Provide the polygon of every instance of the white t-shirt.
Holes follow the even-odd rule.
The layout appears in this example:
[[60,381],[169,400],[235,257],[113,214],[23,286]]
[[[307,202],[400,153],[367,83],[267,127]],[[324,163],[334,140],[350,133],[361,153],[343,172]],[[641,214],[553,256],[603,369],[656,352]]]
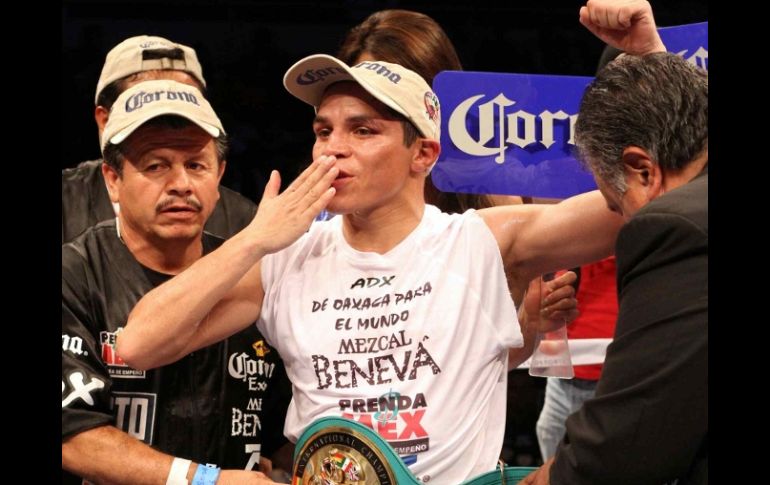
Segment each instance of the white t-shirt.
[[342,233],[342,217],[312,224],[310,231],[288,248],[262,259],[262,281],[266,292],[258,327],[282,356],[293,387],[293,399],[289,407],[284,432],[294,443],[307,425],[324,416],[345,416],[372,427],[396,449],[418,479],[432,483],[454,485],[478,474],[495,469],[504,435],[508,347],[522,347],[523,343],[514,305],[508,292],[500,252],[491,231],[473,209],[461,215],[447,215],[429,204],[418,227],[387,254],[357,251],[348,245]]

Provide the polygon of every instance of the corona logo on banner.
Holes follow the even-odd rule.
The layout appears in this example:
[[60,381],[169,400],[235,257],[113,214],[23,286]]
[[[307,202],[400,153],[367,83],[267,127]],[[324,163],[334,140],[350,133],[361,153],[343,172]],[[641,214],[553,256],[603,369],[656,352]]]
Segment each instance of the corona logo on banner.
[[[516,101],[507,98],[501,93],[481,105],[483,94],[473,96],[464,101],[453,111],[448,123],[450,137],[457,147],[466,153],[479,156],[497,154],[494,161],[501,164],[505,161],[505,151],[510,143],[523,149],[539,143],[547,150],[554,144],[554,121],[567,121],[569,130],[568,144],[574,144],[573,135],[574,122],[577,118],[576,114],[569,115],[562,110],[552,112],[547,109],[536,115],[520,109],[506,114],[506,108],[516,105]],[[478,100],[478,141],[469,133],[466,124],[468,113]],[[497,128],[498,132],[497,147],[486,147],[485,145],[495,138]],[[541,135],[536,137],[536,132]]]
[[581,95],[592,78],[587,77],[461,72],[444,71],[435,78],[434,86],[447,115],[442,120],[442,153],[431,175],[436,186],[442,191],[457,192],[507,194],[562,198],[594,189],[592,175],[580,166],[572,153],[574,145],[574,128]]
[[[574,128],[583,91],[593,78],[580,76],[563,76],[444,71],[434,78],[434,88],[442,104],[441,154],[431,175],[434,183],[441,191],[453,192],[506,194],[553,198],[563,198],[596,189],[593,177],[574,157]],[[708,68],[707,23],[658,29],[668,49],[704,69]]]

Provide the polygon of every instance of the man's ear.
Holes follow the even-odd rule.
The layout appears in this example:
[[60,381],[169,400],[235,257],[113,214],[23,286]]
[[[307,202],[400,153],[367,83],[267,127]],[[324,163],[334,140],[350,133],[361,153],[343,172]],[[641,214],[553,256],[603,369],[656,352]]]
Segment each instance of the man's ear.
[[96,106],[94,112],[94,118],[98,127],[99,133],[100,138],[106,124],[109,118],[109,110],[101,106]]
[[412,161],[411,168],[413,172],[423,173],[423,172],[427,174],[440,155],[441,150],[440,143],[435,140],[424,138],[419,138],[416,143],[419,144],[418,148]]
[[101,169],[108,191],[111,202],[115,203],[119,202],[120,177],[115,169],[106,163],[102,163]]
[[653,160],[647,151],[637,146],[629,146],[624,149],[622,155],[626,184],[644,190],[647,194],[649,201],[661,194],[663,188],[664,174],[661,168],[657,162]]

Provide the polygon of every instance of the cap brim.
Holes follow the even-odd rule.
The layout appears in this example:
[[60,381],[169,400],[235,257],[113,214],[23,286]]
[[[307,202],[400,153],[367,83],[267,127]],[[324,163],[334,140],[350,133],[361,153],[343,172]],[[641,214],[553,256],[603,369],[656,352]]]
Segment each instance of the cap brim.
[[[389,97],[382,94],[343,62],[331,56],[324,54],[317,54],[309,56],[298,61],[288,69],[284,76],[283,83],[288,92],[299,99],[317,108],[320,104],[326,89],[334,83],[345,81],[353,81],[360,85],[376,99],[405,117],[409,118],[409,114]],[[329,69],[338,69],[343,70],[324,75]]]
[[220,134],[220,129],[208,123],[170,109],[165,108],[154,112],[149,110],[146,115],[137,120],[111,137],[108,142],[116,145],[122,142],[141,126],[148,121],[159,116],[168,115],[180,116],[194,123],[214,138],[217,138]]

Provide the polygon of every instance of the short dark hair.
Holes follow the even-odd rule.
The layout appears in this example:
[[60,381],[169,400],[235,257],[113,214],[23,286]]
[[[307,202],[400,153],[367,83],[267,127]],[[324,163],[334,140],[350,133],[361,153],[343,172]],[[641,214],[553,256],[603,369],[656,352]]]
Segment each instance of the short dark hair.
[[407,119],[402,120],[403,132],[403,140],[404,144],[408,147],[412,145],[418,138],[422,136],[418,130],[412,122]]
[[[118,145],[108,143],[104,150],[103,154],[105,163],[114,169],[121,178],[122,176],[123,165],[125,161],[125,155],[123,151],[125,140]],[[180,130],[192,126],[198,126],[186,118],[174,115],[164,115],[151,119],[141,126],[152,126]],[[214,139],[218,164],[226,159],[229,148],[229,141],[225,133],[220,130],[219,136]]]
[[706,71],[691,64],[675,54],[664,52],[640,56],[621,56],[604,67],[586,89],[582,99],[575,129],[575,136],[579,157],[601,179],[622,195],[626,190],[622,153],[629,145],[645,149],[659,166],[667,170],[681,170],[708,149],[708,75]]
[[406,147],[410,147],[418,138],[423,137],[419,131],[413,123],[403,115],[397,112],[390,107],[386,107],[393,117],[397,118],[401,122],[403,130],[403,142]]

